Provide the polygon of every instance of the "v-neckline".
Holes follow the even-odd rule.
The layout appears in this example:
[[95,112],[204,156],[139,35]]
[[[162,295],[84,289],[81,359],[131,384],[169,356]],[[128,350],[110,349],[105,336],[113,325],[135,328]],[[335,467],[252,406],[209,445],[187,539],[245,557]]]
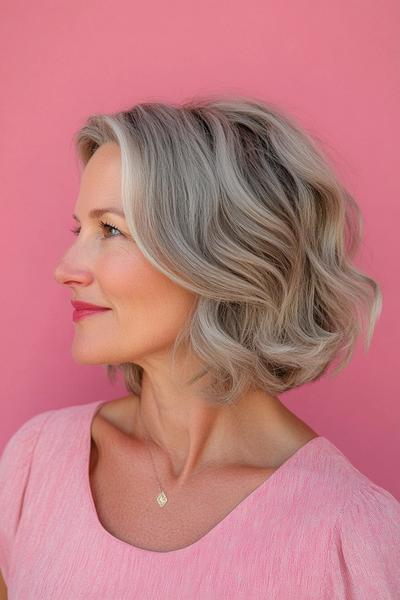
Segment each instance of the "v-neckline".
[[85,435],[86,443],[84,457],[85,473],[84,480],[85,484],[84,497],[90,516],[95,526],[101,534],[107,537],[118,545],[123,545],[127,551],[142,553],[155,556],[185,554],[206,543],[224,527],[226,527],[233,518],[251,502],[257,499],[260,494],[264,492],[266,488],[277,482],[286,472],[294,461],[298,459],[317,446],[329,442],[324,436],[318,435],[312,438],[297,450],[271,474],[243,499],[222,519],[210,529],[200,538],[196,541],[184,547],[166,551],[160,551],[143,548],[136,546],[116,537],[107,530],[102,524],[99,518],[91,489],[90,475],[89,471],[91,446],[91,433],[94,420],[101,407],[110,401],[106,401],[94,402],[89,405],[88,416],[88,435],[87,432],[87,422],[85,418]]

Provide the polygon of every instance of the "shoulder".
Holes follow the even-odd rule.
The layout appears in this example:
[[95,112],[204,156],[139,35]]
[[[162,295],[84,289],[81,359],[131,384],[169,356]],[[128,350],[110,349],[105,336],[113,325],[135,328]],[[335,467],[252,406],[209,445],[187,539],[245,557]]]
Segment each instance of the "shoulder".
[[[321,537],[326,535],[327,555],[324,559],[324,592],[327,598],[348,598],[352,600],[393,600],[400,597],[400,502],[386,489],[378,485],[355,467],[346,455],[327,439],[322,437],[311,441],[308,452],[299,454],[298,465],[295,460],[291,472],[291,484],[287,490],[294,490],[294,496],[289,498],[291,505],[296,506],[297,499],[301,497],[301,504],[306,513],[308,529]],[[299,486],[294,484],[297,471]]]
[[32,480],[32,473],[36,467],[48,469],[49,462],[55,464],[53,460],[53,454],[59,457],[61,446],[65,447],[67,441],[71,446],[76,447],[76,428],[93,414],[100,402],[93,402],[88,404],[73,405],[61,408],[42,411],[24,421],[11,435],[5,445],[0,455],[0,569],[6,581],[8,580],[9,563],[14,541],[24,509],[26,497],[26,492]]
[[345,502],[338,516],[335,527],[337,540],[341,543],[343,550],[350,556],[355,554],[358,548],[362,548],[365,559],[376,557],[382,559],[385,555],[390,554],[397,557],[397,564],[400,564],[400,502],[386,489],[376,484],[365,476],[357,480],[352,492]]
[[[360,527],[368,521],[367,517],[374,518],[374,514],[389,515],[391,510],[396,517],[400,507],[400,503],[386,490],[373,482],[363,473],[357,469],[346,455],[327,438],[320,436],[314,438],[298,451],[288,463],[285,472],[286,490],[290,497],[290,502],[300,495],[303,501],[301,505],[307,509],[311,507],[326,517],[326,522],[328,526],[345,527],[344,520],[350,520],[353,516]],[[357,521],[357,515],[363,513],[363,519]]]
[[8,497],[15,503],[17,493],[22,494],[32,462],[41,455],[41,451],[47,447],[57,446],[56,442],[67,438],[66,432],[69,425],[76,427],[77,422],[94,412],[99,403],[96,402],[78,405],[74,405],[56,409],[45,410],[29,418],[21,424],[8,439],[0,455],[0,503],[4,503]]
[[16,430],[13,433],[8,440],[1,454],[1,466],[0,475],[4,472],[5,466],[11,463],[13,467],[17,467],[22,463],[27,461],[32,453],[33,449],[42,429],[47,421],[53,416],[56,410],[46,410],[29,418]]
[[29,473],[35,448],[41,432],[46,423],[52,418],[54,410],[46,410],[26,420],[9,438],[0,456],[0,569],[6,581],[8,580],[9,559],[13,545],[13,541],[17,531],[22,508],[24,495],[29,477]]
[[27,469],[32,461],[37,445],[45,440],[50,441],[51,437],[65,430],[68,423],[74,423],[96,409],[97,403],[89,403],[81,405],[74,405],[56,409],[45,410],[29,418],[25,421],[12,433],[5,445],[0,455],[0,490],[3,495],[5,489],[9,488],[12,484],[17,482],[16,474],[21,472]]
[[14,466],[28,462],[38,441],[44,443],[65,430],[69,426],[75,428],[79,422],[87,419],[89,423],[97,415],[101,414],[104,419],[123,425],[126,412],[131,409],[126,397],[108,401],[98,401],[46,410],[36,414],[25,421],[20,426],[10,437],[6,443],[0,457],[1,470],[4,470],[6,464],[10,463]]
[[332,544],[326,583],[333,598],[339,585],[346,597],[357,599],[371,598],[382,599],[400,598],[400,502],[387,490],[372,481],[353,467],[356,472],[332,530]]

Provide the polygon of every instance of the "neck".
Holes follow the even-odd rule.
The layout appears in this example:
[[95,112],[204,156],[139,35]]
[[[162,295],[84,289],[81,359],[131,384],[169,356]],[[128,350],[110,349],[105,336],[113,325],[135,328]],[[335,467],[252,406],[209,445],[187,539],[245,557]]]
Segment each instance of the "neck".
[[[278,399],[263,392],[245,394],[235,405],[225,406],[210,406],[200,397],[196,397],[167,401],[166,396],[158,397],[145,380],[137,406],[135,421],[135,434],[142,438],[147,438],[147,443],[157,465],[162,465],[162,471],[180,484],[184,483],[191,477],[205,468],[239,463],[257,464],[260,460],[260,452],[265,462],[266,447],[276,435],[286,410]],[[271,437],[266,434],[269,429]]]

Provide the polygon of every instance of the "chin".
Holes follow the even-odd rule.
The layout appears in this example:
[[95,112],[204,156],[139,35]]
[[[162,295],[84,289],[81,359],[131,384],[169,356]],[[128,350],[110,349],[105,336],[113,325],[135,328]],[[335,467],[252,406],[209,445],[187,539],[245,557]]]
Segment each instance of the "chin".
[[98,349],[73,345],[71,351],[71,356],[75,363],[82,364],[100,365],[116,363],[114,356],[111,356],[109,352],[102,352]]

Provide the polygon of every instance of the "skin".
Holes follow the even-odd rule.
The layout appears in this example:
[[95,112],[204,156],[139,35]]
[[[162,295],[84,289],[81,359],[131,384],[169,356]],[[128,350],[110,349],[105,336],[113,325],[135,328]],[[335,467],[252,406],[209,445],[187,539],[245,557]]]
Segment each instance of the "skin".
[[184,382],[203,366],[188,348],[177,357],[175,369],[171,362],[171,351],[174,340],[197,299],[195,295],[170,280],[147,261],[132,238],[123,217],[107,214],[100,218],[119,229],[101,229],[98,219],[89,219],[90,209],[112,206],[122,211],[120,150],[116,143],[107,143],[98,148],[84,169],[74,212],[79,217],[81,230],[55,268],[54,275],[57,282],[69,288],[71,298],[109,307],[111,310],[82,319],[74,324],[73,358],[81,364],[111,364],[131,361],[143,366],[143,387],[140,399],[132,396],[105,405],[103,414],[124,436],[116,436],[114,441],[128,454],[131,447],[124,439],[141,439],[146,431],[157,460],[157,470],[163,481],[167,478],[169,488],[182,488],[198,473],[210,466],[244,465],[275,469],[300,447],[317,434],[283,405],[278,398],[258,389],[246,394],[232,407],[208,406],[200,390],[207,376],[190,387]]

